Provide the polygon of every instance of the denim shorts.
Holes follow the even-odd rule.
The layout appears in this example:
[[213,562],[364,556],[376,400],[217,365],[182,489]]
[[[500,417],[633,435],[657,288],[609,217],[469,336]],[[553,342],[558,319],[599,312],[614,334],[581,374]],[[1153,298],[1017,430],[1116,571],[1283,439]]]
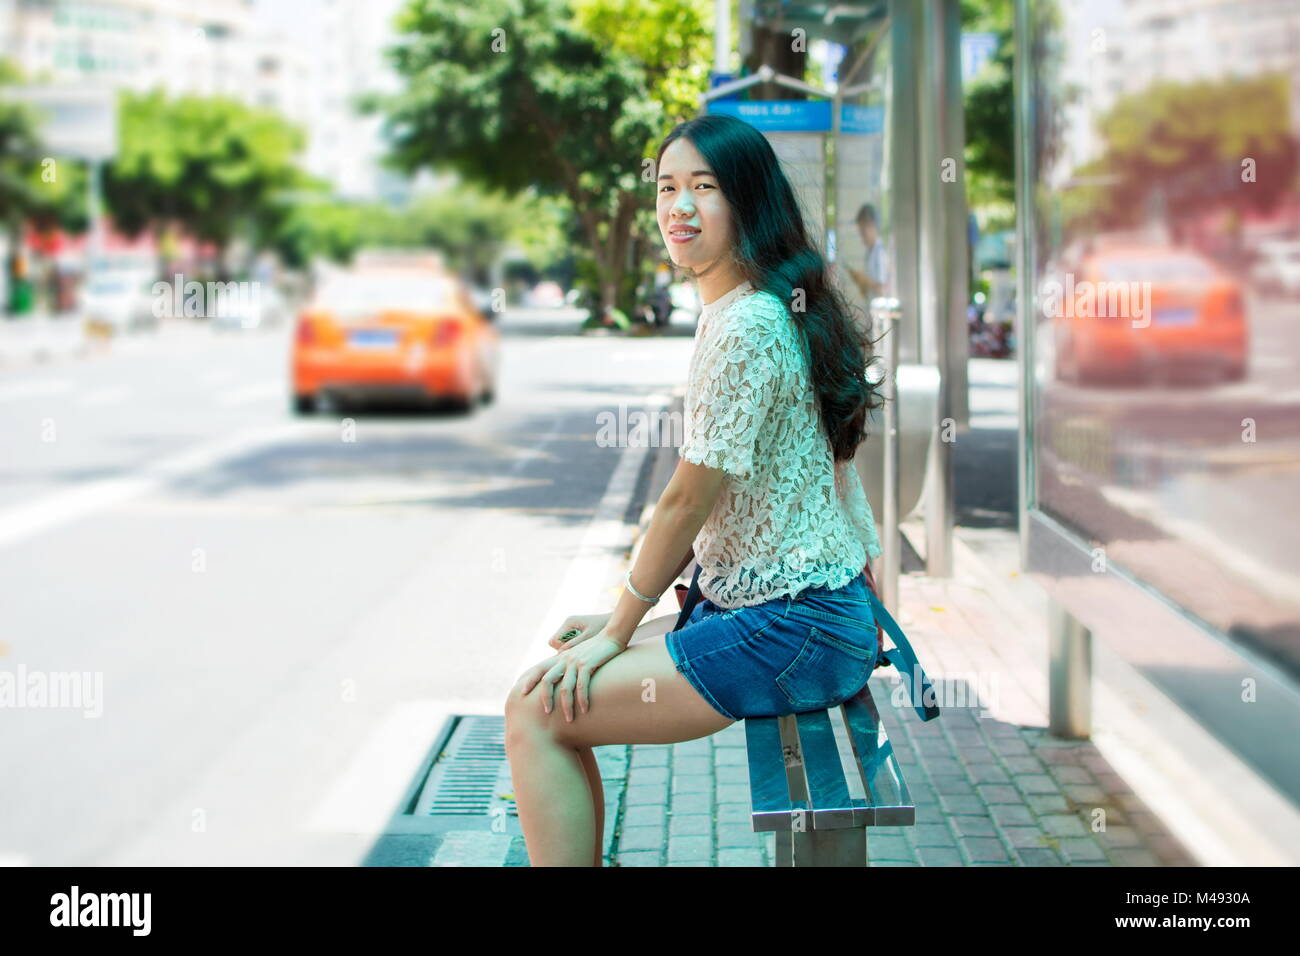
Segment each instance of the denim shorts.
[[777,598],[760,604],[728,611],[701,597],[682,629],[666,633],[665,644],[677,668],[715,710],[732,721],[756,716],[779,716],[831,707],[854,695],[869,680],[879,650],[872,595],[861,574],[842,588],[812,587],[792,597]]

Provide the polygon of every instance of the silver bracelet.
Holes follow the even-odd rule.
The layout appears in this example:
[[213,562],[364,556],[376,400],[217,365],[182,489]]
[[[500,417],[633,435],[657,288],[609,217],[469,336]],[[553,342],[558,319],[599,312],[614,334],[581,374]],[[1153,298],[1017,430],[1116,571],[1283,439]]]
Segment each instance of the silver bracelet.
[[631,569],[629,568],[625,577],[625,583],[628,590],[638,599],[649,604],[654,605],[658,603],[659,598],[649,598],[641,594],[633,585],[631,581]]

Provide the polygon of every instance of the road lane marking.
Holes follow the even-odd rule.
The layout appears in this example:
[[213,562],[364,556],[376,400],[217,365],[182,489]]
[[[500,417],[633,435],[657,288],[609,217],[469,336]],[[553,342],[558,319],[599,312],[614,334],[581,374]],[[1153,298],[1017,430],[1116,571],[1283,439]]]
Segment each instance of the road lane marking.
[[158,488],[168,479],[208,469],[220,462],[285,439],[322,430],[316,423],[290,422],[249,429],[146,465],[136,474],[97,481],[0,510],[0,547],[10,545],[39,533],[88,515]]

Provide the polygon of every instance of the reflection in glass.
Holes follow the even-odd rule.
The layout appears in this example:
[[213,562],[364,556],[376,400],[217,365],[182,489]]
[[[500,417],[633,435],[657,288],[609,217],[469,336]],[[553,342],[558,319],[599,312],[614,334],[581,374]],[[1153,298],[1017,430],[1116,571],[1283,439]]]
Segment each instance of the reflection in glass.
[[1029,3],[1034,220],[1033,332],[1037,370],[1032,423],[1036,505],[1096,546],[1100,560],[1122,567],[1194,615],[1300,675],[1300,540],[1290,518],[1300,494],[1300,29],[1300,4],[1260,2],[1062,2]]

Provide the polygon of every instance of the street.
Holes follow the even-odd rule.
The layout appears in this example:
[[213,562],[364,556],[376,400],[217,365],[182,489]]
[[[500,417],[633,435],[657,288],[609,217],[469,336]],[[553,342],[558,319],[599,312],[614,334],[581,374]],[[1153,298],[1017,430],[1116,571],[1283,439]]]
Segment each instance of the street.
[[[87,675],[97,693],[77,707],[21,706],[7,710],[0,759],[23,770],[6,779],[7,814],[0,823],[0,862],[35,865],[194,864],[355,865],[385,843],[440,728],[451,714],[500,714],[503,697],[523,666],[549,655],[543,640],[566,614],[607,610],[616,594],[606,570],[623,557],[651,449],[603,447],[598,415],[661,408],[686,378],[694,329],[675,326],[667,337],[579,336],[576,315],[559,309],[504,313],[501,376],[495,402],[469,413],[350,407],[303,418],[288,412],[288,328],[223,336],[184,321],[114,343],[108,351],[0,371],[0,572],[6,585],[0,620],[0,658],[9,673]],[[970,360],[972,431],[957,447],[957,508],[968,526],[1008,527],[1016,511],[1014,362]],[[1188,405],[1200,392],[1061,389],[1057,402],[1124,412],[1140,400]],[[1284,394],[1266,348],[1276,324],[1259,337],[1254,368],[1246,385],[1217,387],[1201,417],[1246,388]]]
[[693,339],[689,328],[664,338],[584,337],[566,312],[502,315],[503,355],[496,402],[468,413],[349,410],[296,419],[288,409],[288,329],[225,336],[185,323],[114,345],[108,354],[7,370],[0,377],[0,577],[6,585],[0,620],[0,654],[8,671],[102,674],[100,713],[30,704],[8,711],[0,752],[7,774],[0,859],[19,864],[356,864],[375,843],[447,713],[496,713],[538,638],[569,614],[605,609],[595,581],[584,582],[591,606],[555,605],[567,574],[579,556],[625,451],[597,444],[597,413],[660,407],[685,378]]

